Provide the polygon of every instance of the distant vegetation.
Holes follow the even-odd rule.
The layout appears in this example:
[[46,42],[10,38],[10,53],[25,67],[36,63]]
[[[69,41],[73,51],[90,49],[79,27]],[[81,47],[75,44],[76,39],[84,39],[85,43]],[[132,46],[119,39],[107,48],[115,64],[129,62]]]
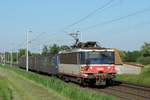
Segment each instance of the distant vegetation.
[[[52,44],[54,45],[47,45],[49,46],[45,45],[44,44],[42,51],[42,55],[54,55],[58,53],[59,51],[63,50],[67,50],[71,49],[69,46],[65,45],[60,46],[56,44]],[[26,56],[26,49],[22,48],[23,49],[19,49],[18,54],[18,56],[17,53],[18,52],[14,52],[12,53],[13,63],[16,63],[17,62],[17,55],[18,57],[19,58],[23,56]],[[6,59],[7,61],[11,61],[11,52],[7,52],[5,53]],[[40,53],[33,53],[30,51],[28,51],[29,55],[29,56],[40,55]]]
[[146,65],[150,64],[150,43],[144,43],[144,44],[141,48],[141,50],[137,51],[139,50],[133,51],[122,51],[121,54],[122,58],[124,62],[135,62],[140,63]]
[[45,45],[42,51],[42,55],[46,55],[51,54],[53,55],[58,53],[59,51],[63,50],[67,50],[71,49],[69,46],[65,45],[60,46],[56,44],[54,44],[51,46],[52,45],[48,46]]

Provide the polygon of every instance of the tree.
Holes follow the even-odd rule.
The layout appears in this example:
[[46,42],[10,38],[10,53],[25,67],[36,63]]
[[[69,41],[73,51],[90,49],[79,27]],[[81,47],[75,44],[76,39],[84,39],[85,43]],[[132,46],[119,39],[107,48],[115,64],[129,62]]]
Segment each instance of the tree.
[[26,49],[20,49],[19,52],[19,57],[25,56],[26,54]]
[[149,64],[150,64],[150,43],[144,43],[144,44],[141,48],[141,50],[142,56],[137,59],[137,61],[141,63],[146,65]]
[[42,55],[46,55],[49,54],[49,51],[47,46],[45,44],[42,51]]
[[123,58],[122,56],[123,61],[128,62],[136,62],[137,60],[137,58],[141,57],[141,52],[139,51],[123,51]]
[[30,55],[35,56],[40,55],[40,53],[33,53]]
[[48,46],[44,46],[43,50],[42,51],[42,55],[52,54],[53,55],[57,54],[59,51],[64,50],[70,50],[71,48],[69,46],[65,45],[60,46],[56,44],[51,45],[53,46],[49,46],[49,49]]
[[[19,57],[26,56],[26,49],[20,49],[19,52]],[[29,51],[28,50],[29,56],[31,56],[31,52]]]
[[60,45],[60,50],[70,50],[71,48],[70,47],[66,45],[62,45],[61,47]]
[[147,43],[145,42],[141,49],[141,50],[143,57],[150,57],[150,43]]
[[53,46],[49,46],[50,50],[50,54],[54,54],[53,55],[58,53],[60,51],[60,47],[56,44],[53,44]]
[[17,52],[14,52],[12,53],[13,61],[14,62],[18,61],[17,60]]

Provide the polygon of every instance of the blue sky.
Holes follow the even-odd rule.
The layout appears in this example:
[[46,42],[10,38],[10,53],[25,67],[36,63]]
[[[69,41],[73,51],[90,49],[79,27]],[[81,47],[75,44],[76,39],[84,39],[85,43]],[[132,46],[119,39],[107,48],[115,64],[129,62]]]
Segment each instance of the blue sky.
[[[146,12],[129,17],[123,19],[109,24],[103,25],[103,23],[120,17],[125,16],[138,11],[145,9],[149,7],[150,9],[150,0],[113,0],[111,4],[107,6],[102,10],[98,11],[91,16],[79,23],[71,27],[65,29],[65,27],[75,22],[89,14],[89,13],[102,6],[112,0],[0,0],[0,51],[7,50],[8,52],[11,48],[15,48],[14,50],[25,47],[24,40],[25,42],[25,34],[27,30],[32,30],[29,36],[30,39],[34,39],[39,34],[43,34],[30,44],[30,50],[37,51],[41,48],[43,44],[53,44],[53,43],[70,45],[74,42],[72,38],[67,35],[68,34],[61,31],[64,30],[68,32],[73,32],[80,31],[81,35],[80,36],[81,40],[84,41],[90,40],[99,41],[104,47],[108,47],[117,48],[123,50],[133,50],[140,49],[141,45],[145,42],[150,42],[150,10]],[[96,27],[90,28],[92,26],[98,24]]]

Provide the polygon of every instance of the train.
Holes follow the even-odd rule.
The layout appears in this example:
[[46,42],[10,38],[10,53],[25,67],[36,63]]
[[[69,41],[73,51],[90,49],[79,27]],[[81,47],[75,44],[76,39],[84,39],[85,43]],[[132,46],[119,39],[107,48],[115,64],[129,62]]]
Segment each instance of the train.
[[[100,46],[95,42],[86,42],[84,43],[80,42],[71,49],[62,51],[55,55],[51,55],[43,56],[44,55],[33,56],[29,57],[29,70],[56,76],[62,79],[67,82],[71,81],[74,82],[78,83],[84,86],[91,85],[101,86],[102,85],[108,85],[112,84],[113,80],[115,79],[116,73],[115,65],[118,64],[122,64],[122,62],[119,54],[117,50],[112,48],[104,48]],[[25,68],[26,62],[26,57],[21,57],[19,60],[19,67],[24,68]]]

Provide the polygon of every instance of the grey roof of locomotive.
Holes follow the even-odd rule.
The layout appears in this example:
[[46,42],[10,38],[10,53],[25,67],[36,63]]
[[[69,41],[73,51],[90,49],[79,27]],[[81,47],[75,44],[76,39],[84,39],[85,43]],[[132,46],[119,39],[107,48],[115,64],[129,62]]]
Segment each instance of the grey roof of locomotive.
[[110,48],[74,48],[75,49],[61,51],[60,50],[59,54],[69,53],[78,52],[83,52],[96,51],[100,51],[98,52],[103,51],[107,51],[114,52],[114,49]]

